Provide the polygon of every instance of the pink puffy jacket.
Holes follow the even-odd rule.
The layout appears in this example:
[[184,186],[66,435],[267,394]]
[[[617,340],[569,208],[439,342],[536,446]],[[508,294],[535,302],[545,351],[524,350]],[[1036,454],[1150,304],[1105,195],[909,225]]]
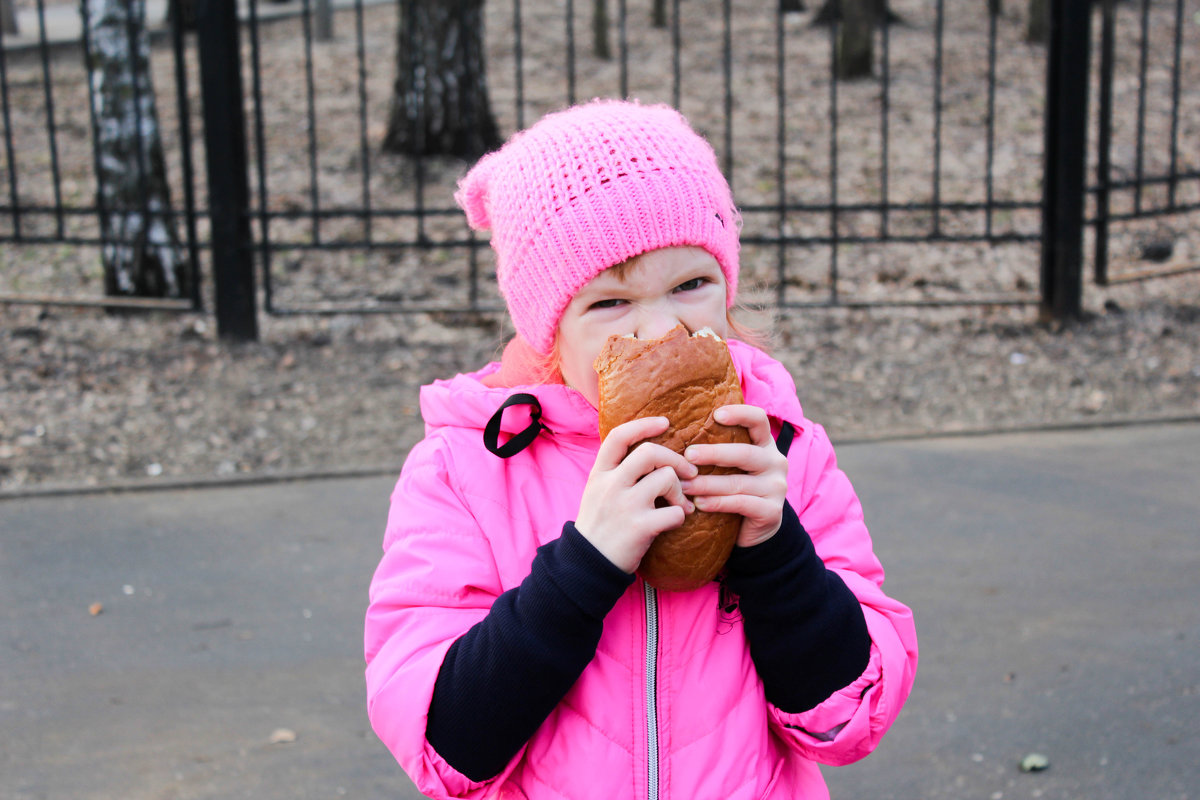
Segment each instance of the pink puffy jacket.
[[[874,554],[858,500],[822,428],[804,419],[791,377],[782,365],[751,346],[730,342],[747,401],[796,427],[790,452],[789,499],[827,567],[836,571],[862,604],[872,642],[869,664],[860,678],[809,712],[787,714],[767,703],[737,619],[720,614],[717,583],[690,593],[658,593],[635,581],[606,618],[597,653],[569,693],[498,777],[476,783],[454,770],[425,740],[427,714],[442,659],[453,642],[488,613],[494,599],[526,578],[537,547],[559,536],[564,522],[573,519],[598,446],[596,410],[577,392],[561,385],[520,388],[538,396],[547,429],[526,450],[507,460],[494,456],[481,444],[483,427],[513,390],[488,388],[479,381],[498,366],[423,387],[420,401],[428,436],[411,451],[395,489],[383,544],[384,554],[371,585],[365,632],[367,707],[373,727],[421,792],[433,798],[675,798],[679,800],[829,797],[816,763],[841,765],[871,753],[898,714],[910,690],[917,665],[917,642],[910,609],[882,593],[883,571]],[[524,430],[529,420],[519,407],[505,412],[505,432]]]

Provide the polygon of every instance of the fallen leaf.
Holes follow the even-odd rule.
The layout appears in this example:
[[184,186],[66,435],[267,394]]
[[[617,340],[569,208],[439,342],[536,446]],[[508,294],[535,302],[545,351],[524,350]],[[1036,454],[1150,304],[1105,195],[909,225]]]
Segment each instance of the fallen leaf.
[[90,615],[97,616],[103,612],[103,604],[99,602],[95,602],[90,605],[88,610]]
[[293,730],[285,728],[279,728],[270,733],[269,742],[272,744],[286,744],[295,742],[297,738],[296,734]]
[[1030,753],[1024,757],[1020,763],[1020,769],[1024,772],[1033,772],[1045,770],[1049,767],[1050,763],[1047,757],[1039,753]]

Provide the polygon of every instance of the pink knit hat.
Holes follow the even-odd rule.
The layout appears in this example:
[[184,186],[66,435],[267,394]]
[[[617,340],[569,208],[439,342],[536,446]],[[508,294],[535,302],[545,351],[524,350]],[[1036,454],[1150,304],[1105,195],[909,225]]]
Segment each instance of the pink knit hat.
[[604,269],[661,247],[692,245],[704,248],[716,258],[727,280],[727,303],[733,304],[737,287],[740,218],[712,147],[696,133],[680,113],[664,105],[646,106],[631,102],[598,100],[545,116],[530,128],[514,135],[502,148],[483,157],[460,182],[455,198],[475,230],[492,229],[491,244],[496,253],[498,282],[518,334],[539,354],[551,351],[558,323],[571,297]]

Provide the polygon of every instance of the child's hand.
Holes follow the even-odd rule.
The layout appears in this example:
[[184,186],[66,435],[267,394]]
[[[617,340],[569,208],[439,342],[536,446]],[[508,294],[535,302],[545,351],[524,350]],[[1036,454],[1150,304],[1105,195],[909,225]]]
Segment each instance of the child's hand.
[[737,542],[738,546],[749,547],[771,538],[778,530],[782,521],[782,510],[787,488],[788,460],[779,451],[773,438],[766,413],[758,407],[747,405],[728,405],[717,410],[713,416],[720,424],[744,426],[749,432],[752,444],[721,444],[691,445],[685,452],[686,459],[696,465],[711,465],[738,468],[745,474],[704,475],[683,482],[682,488],[700,510],[712,512],[730,512],[744,515],[744,520]]
[[[697,476],[697,469],[679,454],[661,445],[642,441],[666,432],[670,422],[664,417],[648,417],[627,422],[612,429],[602,443],[583,493],[575,526],[584,537],[615,565],[628,573],[636,571],[646,551],[657,535],[681,525],[694,506],[684,495],[680,482]],[[659,507],[655,504],[662,497],[668,505]]]

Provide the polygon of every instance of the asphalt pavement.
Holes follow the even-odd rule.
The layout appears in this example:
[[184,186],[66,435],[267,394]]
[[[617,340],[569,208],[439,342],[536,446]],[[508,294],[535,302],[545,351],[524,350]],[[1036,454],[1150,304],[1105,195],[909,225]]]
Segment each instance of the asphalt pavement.
[[[367,586],[377,560],[392,476],[222,487],[0,499],[0,799],[419,798],[371,730],[364,711],[361,633]],[[840,445],[839,459],[860,492],[891,593],[914,607],[921,646],[921,668],[909,702],[879,750],[859,764],[825,771],[835,800],[896,798],[900,800],[1054,798],[1181,800],[1200,797],[1200,624],[1200,423]],[[1031,753],[1046,757],[1047,769],[1025,773],[1019,765]]]

